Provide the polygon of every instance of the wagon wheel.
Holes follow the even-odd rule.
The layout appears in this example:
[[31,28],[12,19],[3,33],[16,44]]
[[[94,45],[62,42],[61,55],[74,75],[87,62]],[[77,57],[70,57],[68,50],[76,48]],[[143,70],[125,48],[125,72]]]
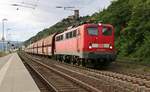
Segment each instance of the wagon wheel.
[[59,59],[60,60],[58,61],[63,62],[63,58],[60,54]]
[[82,60],[78,58],[77,59],[77,64],[79,67],[82,63],[81,64]]
[[69,60],[71,60],[69,56],[64,56],[64,62],[67,63],[71,63],[71,61]]
[[76,62],[76,58],[72,56],[70,59],[71,64],[74,65]]
[[80,61],[79,57],[75,56],[73,58],[73,63],[74,65],[78,65],[78,61]]
[[82,63],[82,66],[86,66],[86,59],[83,59],[81,63]]

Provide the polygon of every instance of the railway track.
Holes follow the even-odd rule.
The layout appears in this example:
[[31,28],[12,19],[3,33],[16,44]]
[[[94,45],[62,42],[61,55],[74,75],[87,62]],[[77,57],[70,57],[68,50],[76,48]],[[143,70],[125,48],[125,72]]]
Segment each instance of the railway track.
[[59,67],[64,69],[75,70],[73,71],[79,72],[83,74],[87,74],[85,75],[93,77],[100,79],[102,79],[110,83],[116,83],[112,86],[122,86],[122,88],[126,88],[128,91],[126,92],[132,92],[130,91],[139,92],[150,92],[150,80],[146,79],[143,79],[143,77],[137,76],[133,76],[133,75],[131,76],[117,73],[106,71],[99,71],[85,68],[84,70],[83,68],[81,69],[82,68],[71,67],[67,65],[63,65],[65,64],[61,65],[56,65]]
[[51,89],[54,89],[53,92],[101,92],[101,90],[99,90],[87,84],[82,82],[82,81],[76,79],[60,71],[55,69],[55,68],[48,66],[42,63],[37,61],[30,58],[28,58],[28,62],[27,60],[28,65],[34,69],[34,71],[38,72],[48,83],[51,87]]
[[21,58],[25,66],[30,73],[37,85],[41,92],[55,92],[55,88],[54,90],[51,85],[49,83],[38,71],[31,67],[33,66],[30,65],[26,62],[25,62],[27,58],[25,57],[21,57],[23,56],[19,55]]
[[[150,80],[150,72],[148,72],[142,71],[144,72],[137,70],[139,71],[136,71],[137,69],[142,68],[148,68],[148,66],[137,64],[132,64],[134,63],[130,64],[127,62],[128,63],[122,62],[116,61],[118,62],[114,62],[113,61],[112,66],[111,66],[106,70],[109,71],[114,72],[127,75],[135,77],[144,79],[149,80]],[[134,71],[132,68],[132,71],[128,70],[129,69],[124,70],[120,69],[122,70],[117,70],[119,69],[115,67],[124,67],[124,66],[128,66],[131,67],[131,66],[135,67],[136,66],[140,68],[136,68]],[[126,67],[126,69],[127,68],[129,67]],[[116,69],[113,69],[114,68]]]
[[[44,63],[62,72],[64,72],[69,75],[90,85],[93,87],[94,87],[105,92],[150,92],[150,80],[147,78],[135,75],[128,75],[117,73],[112,72],[108,71],[100,71],[83,67],[65,64],[53,62],[53,64],[49,62],[44,62],[49,60],[43,60]],[[41,59],[37,58],[33,58],[40,62],[41,62]],[[29,55],[28,57],[30,57]]]

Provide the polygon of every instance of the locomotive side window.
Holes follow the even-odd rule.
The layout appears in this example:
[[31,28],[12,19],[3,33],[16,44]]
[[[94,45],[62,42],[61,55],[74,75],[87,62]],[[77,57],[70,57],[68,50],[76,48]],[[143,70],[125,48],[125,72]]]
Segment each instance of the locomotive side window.
[[69,32],[69,36],[71,37],[68,38],[72,38],[73,36],[72,32]]
[[87,28],[87,30],[89,35],[93,35],[98,36],[98,28],[96,27],[91,27]]
[[64,40],[63,39],[63,35],[58,36],[56,37],[56,41]]
[[66,33],[66,39],[70,38],[69,37],[69,33]]
[[73,37],[76,37],[76,33],[77,33],[75,29],[73,32]]
[[63,35],[61,35],[60,38],[60,40],[63,40]]
[[67,39],[71,38],[76,37],[77,33],[77,31],[75,30],[70,32],[69,32],[64,35],[66,35],[66,39]]
[[112,28],[108,27],[103,27],[103,28],[102,32],[104,36],[111,36],[112,34]]

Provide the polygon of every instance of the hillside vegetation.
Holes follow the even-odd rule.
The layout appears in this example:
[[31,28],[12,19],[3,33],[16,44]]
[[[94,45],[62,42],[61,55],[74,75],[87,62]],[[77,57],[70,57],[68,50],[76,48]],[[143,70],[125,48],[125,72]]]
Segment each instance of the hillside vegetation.
[[140,61],[149,62],[150,60],[150,0],[116,0],[111,2],[113,3],[106,9],[102,9],[104,10],[93,14],[92,16],[88,16],[82,17],[78,20],[63,19],[62,21],[47,29],[45,29],[37,34],[37,35],[26,41],[26,44],[30,42],[30,40],[35,41],[50,34],[55,32],[59,32],[63,31],[69,26],[74,25],[72,24],[77,24],[84,21],[90,20],[95,23],[100,22],[98,21],[103,21],[103,23],[108,23],[112,24],[115,28],[116,30],[115,32],[116,48],[118,52],[118,56],[120,57],[124,57],[137,58],[139,62]]

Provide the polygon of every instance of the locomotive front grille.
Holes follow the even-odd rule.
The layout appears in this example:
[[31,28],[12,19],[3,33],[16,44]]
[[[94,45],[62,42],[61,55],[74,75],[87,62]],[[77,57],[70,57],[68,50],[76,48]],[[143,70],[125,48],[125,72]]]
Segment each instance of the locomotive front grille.
[[110,48],[110,44],[99,44],[99,48]]
[[103,44],[103,48],[109,48],[110,46],[110,44]]
[[110,48],[110,44],[101,44],[93,43],[89,46],[92,48]]
[[93,43],[92,46],[92,48],[98,48],[99,46],[99,44]]

